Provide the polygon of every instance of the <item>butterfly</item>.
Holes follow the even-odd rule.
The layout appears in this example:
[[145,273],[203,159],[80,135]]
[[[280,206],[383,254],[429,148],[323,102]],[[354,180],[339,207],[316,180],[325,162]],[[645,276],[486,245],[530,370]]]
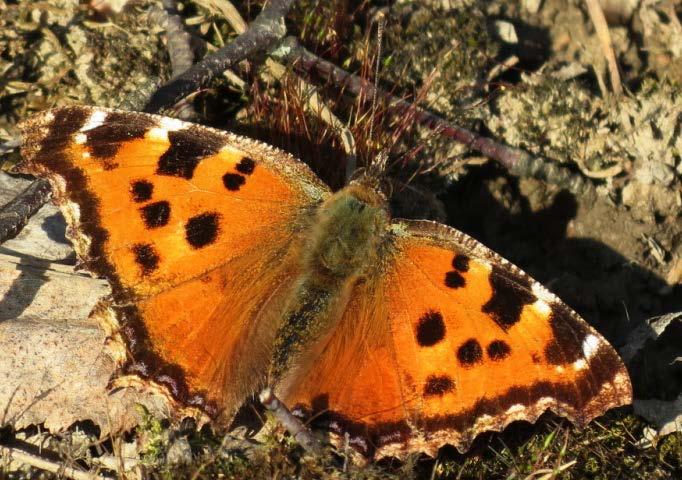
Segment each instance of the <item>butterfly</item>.
[[611,408],[631,403],[631,385],[625,366],[608,342],[565,304],[521,270],[464,233],[436,222],[392,219],[386,199],[370,176],[362,176],[333,193],[304,163],[275,148],[241,136],[166,117],[93,107],[69,106],[41,113],[23,122],[22,171],[48,178],[70,228],[69,234],[80,260],[91,272],[110,281],[113,294],[101,300],[92,313],[120,344],[121,378],[139,379],[162,390],[181,411],[198,411],[226,424],[247,399],[267,385],[298,415],[323,427],[368,458],[403,457],[413,452],[435,453],[445,443],[464,451],[481,431],[500,430],[515,420],[534,421],[548,409],[582,426]]

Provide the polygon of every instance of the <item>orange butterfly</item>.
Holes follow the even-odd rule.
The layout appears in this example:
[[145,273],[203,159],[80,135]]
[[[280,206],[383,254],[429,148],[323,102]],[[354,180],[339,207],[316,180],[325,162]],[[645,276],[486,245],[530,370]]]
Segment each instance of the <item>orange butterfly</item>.
[[631,402],[631,386],[625,367],[611,346],[573,311],[518,268],[463,233],[435,222],[391,219],[385,197],[364,176],[334,194],[302,162],[274,148],[243,137],[166,117],[89,107],[67,107],[44,112],[23,123],[23,171],[48,177],[69,224],[75,249],[89,270],[110,280],[113,293],[92,311],[125,344],[123,371],[163,387],[179,406],[195,408],[227,422],[248,397],[268,384],[296,414],[324,424],[368,457],[399,456],[418,451],[433,455],[445,443],[464,451],[479,432],[501,429],[514,420],[535,421],[547,408],[581,425],[611,408]]

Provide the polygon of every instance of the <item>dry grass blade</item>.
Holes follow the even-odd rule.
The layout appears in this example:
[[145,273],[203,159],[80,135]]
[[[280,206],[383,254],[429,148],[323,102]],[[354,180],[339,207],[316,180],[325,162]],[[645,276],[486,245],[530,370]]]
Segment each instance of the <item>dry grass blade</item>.
[[611,38],[605,16],[598,0],[585,0],[588,11],[594,26],[601,45],[602,50],[606,58],[610,77],[611,84],[614,94],[618,96],[622,96],[623,89],[616,59],[612,44]]
[[86,471],[78,470],[30,453],[15,447],[0,446],[0,453],[7,456],[16,461],[74,480],[110,480],[112,477],[100,475]]
[[195,3],[218,15],[220,15],[230,24],[237,34],[242,34],[247,30],[248,25],[234,5],[229,0],[195,0]]
[[541,469],[534,472],[526,477],[525,480],[549,480],[557,477],[561,473],[568,469],[578,462],[575,461],[575,459],[560,466],[555,469]]

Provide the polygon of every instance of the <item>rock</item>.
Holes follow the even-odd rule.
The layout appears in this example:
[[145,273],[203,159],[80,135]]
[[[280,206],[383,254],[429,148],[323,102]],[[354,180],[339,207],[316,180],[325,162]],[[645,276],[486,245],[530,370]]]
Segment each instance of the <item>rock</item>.
[[192,451],[188,440],[184,435],[175,439],[171,444],[166,455],[166,461],[171,465],[178,465],[189,464],[192,460]]

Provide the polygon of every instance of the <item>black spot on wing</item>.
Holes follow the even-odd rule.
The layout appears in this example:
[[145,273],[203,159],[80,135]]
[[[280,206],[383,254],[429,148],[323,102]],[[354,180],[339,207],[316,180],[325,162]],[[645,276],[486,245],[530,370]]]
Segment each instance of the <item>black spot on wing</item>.
[[143,202],[150,200],[153,194],[153,184],[146,180],[137,180],[132,183],[130,188],[131,194],[133,201],[138,203]]
[[227,173],[222,177],[225,188],[231,191],[238,191],[245,182],[245,178],[243,175],[232,173]]
[[447,287],[454,289],[463,287],[466,283],[464,277],[457,271],[449,271],[445,273],[445,278],[444,282]]
[[160,201],[145,206],[145,207],[140,208],[142,218],[147,228],[158,228],[167,225],[170,217],[170,204],[166,201]]
[[547,362],[556,365],[567,364],[572,363],[583,357],[582,347],[582,343],[589,332],[587,326],[576,320],[568,307],[560,303],[554,302],[550,305],[551,309],[551,313],[548,321],[553,333],[553,338],[546,346],[544,350],[544,355]]
[[[156,125],[156,121],[154,119],[142,114],[134,112],[108,112],[102,124],[86,132],[86,146],[93,157],[100,159],[109,159],[117,154],[119,149],[123,142],[131,140],[143,138],[147,131]],[[108,163],[106,163],[112,168],[116,165]]]
[[480,345],[477,340],[472,338],[463,343],[457,350],[457,357],[461,365],[468,367],[480,362],[482,359],[482,350]]
[[428,377],[424,386],[423,393],[423,397],[441,396],[453,390],[455,386],[454,383],[450,377],[446,375],[437,376],[433,375]]
[[443,340],[445,336],[445,326],[441,312],[429,311],[420,318],[416,330],[416,336],[418,344],[423,347],[432,346]]
[[498,361],[503,359],[510,355],[511,349],[509,345],[505,342],[501,340],[494,340],[488,345],[486,350],[488,356],[491,360]]
[[225,138],[207,129],[195,125],[181,130],[167,132],[170,145],[166,151],[159,159],[157,173],[163,175],[176,176],[188,179],[192,178],[196,167],[203,158],[216,154],[225,144]]
[[218,236],[220,215],[215,212],[206,212],[191,218],[185,225],[186,235],[186,239],[191,246],[196,249],[204,247],[214,242]]
[[252,174],[255,168],[255,163],[252,159],[248,157],[243,157],[237,165],[236,168],[237,171],[243,174],[248,175]]
[[492,296],[488,302],[482,306],[482,312],[488,314],[499,327],[506,331],[520,320],[521,315],[524,305],[531,304],[536,301],[536,297],[531,292],[531,279],[526,276],[514,274],[507,271],[498,266],[493,266],[490,278],[492,290]]
[[150,244],[137,244],[132,247],[132,250],[135,255],[135,262],[141,267],[143,275],[148,275],[158,268],[158,265],[160,258],[154,247]]
[[452,265],[454,269],[462,272],[467,272],[469,269],[469,257],[465,255],[461,254],[456,254],[452,261]]

